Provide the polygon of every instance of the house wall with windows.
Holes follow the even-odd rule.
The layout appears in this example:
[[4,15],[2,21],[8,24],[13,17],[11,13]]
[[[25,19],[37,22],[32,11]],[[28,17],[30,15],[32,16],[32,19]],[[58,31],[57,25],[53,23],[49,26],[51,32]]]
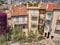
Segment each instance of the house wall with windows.
[[60,36],[60,11],[58,10],[54,10],[54,12],[52,22],[51,29],[51,33],[50,38],[54,38],[52,37],[56,38],[59,38]]
[[16,25],[20,27],[19,31],[20,30],[21,30],[25,33],[26,33],[27,36],[28,23],[27,22],[27,16],[14,16],[13,18],[12,16],[12,20],[13,28],[15,24]]
[[39,10],[33,9],[29,9],[28,12],[29,16],[28,14],[28,20],[29,18],[28,22],[29,26],[28,24],[29,32],[31,30],[35,32],[38,32],[38,20],[39,14]]
[[11,17],[12,22],[11,20],[12,23],[13,29],[15,25],[19,26],[21,28],[18,30],[22,30],[27,36],[28,30],[28,19],[27,8],[21,5],[18,5],[13,7],[12,6]]

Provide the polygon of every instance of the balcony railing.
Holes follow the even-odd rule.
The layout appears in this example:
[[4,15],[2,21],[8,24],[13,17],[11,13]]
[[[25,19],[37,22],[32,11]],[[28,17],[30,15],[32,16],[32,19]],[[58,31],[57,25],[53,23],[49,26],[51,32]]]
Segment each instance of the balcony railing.
[[37,24],[37,21],[32,21],[31,23],[32,25]]

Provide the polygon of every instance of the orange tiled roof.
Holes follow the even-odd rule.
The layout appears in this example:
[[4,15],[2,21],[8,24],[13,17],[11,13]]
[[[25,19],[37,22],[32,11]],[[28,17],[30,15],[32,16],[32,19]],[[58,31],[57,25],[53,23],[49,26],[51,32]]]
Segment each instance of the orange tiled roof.
[[26,7],[25,7],[21,5],[20,6],[16,6],[12,7],[12,11],[11,12],[12,16],[22,16],[27,15],[27,11]]
[[51,4],[47,4],[46,11],[53,11],[54,7],[55,9],[55,4],[53,3],[49,3]]

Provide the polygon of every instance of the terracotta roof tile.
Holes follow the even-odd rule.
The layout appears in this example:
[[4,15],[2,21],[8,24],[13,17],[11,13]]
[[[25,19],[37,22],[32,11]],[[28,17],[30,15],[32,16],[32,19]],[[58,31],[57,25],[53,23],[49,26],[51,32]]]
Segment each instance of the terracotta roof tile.
[[14,6],[13,8],[12,6],[12,11],[11,12],[12,16],[22,16],[27,15],[27,11],[26,7],[22,6]]
[[51,4],[47,4],[46,11],[53,11],[54,7],[55,9],[55,4],[53,3],[49,3]]

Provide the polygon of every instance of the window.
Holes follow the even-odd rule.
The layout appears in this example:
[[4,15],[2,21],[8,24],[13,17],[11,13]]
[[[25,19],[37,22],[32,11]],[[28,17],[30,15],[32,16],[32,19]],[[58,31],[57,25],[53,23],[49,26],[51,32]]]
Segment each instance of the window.
[[36,21],[38,19],[36,18],[32,18],[32,21]]
[[47,15],[51,16],[51,13],[47,13]]
[[22,29],[26,29],[27,27],[28,26],[24,25],[23,24]]
[[36,28],[36,25],[32,25],[32,28]]
[[32,16],[37,16],[37,10],[32,10]]
[[57,25],[60,25],[60,20],[57,20]]
[[25,22],[26,18],[27,17],[22,17],[23,22]]
[[49,19],[51,17],[52,13],[48,12],[47,14]]
[[23,26],[23,29],[25,29],[25,26]]
[[51,23],[51,21],[50,20],[46,20],[46,24],[50,25]]
[[43,19],[44,18],[44,14],[40,14],[40,18]]
[[19,23],[19,17],[16,17],[16,23]]
[[55,30],[55,33],[60,34],[60,30]]

